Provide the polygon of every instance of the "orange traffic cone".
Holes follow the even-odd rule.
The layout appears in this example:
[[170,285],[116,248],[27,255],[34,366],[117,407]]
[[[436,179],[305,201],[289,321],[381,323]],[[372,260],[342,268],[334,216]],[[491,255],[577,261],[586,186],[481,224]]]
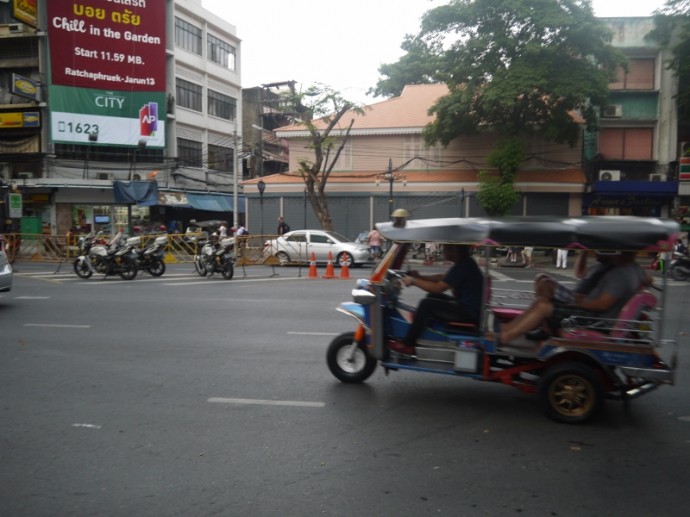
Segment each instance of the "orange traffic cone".
[[329,252],[328,256],[328,260],[326,270],[326,272],[323,278],[330,279],[335,277],[334,269],[333,264],[332,252]]
[[310,258],[310,264],[309,269],[308,278],[318,278],[318,275],[316,265],[316,261],[315,254],[313,251]]
[[349,266],[345,263],[341,264],[340,277],[342,279],[350,279],[349,268]]

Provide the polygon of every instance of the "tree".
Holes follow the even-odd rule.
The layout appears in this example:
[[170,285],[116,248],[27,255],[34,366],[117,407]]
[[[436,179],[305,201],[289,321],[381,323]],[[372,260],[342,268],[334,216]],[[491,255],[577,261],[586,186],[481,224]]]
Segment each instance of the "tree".
[[406,35],[401,47],[406,53],[396,64],[382,64],[379,69],[380,74],[388,77],[379,80],[375,88],[369,89],[367,93],[376,96],[399,96],[405,85],[430,84],[444,82],[439,72],[442,67],[438,53],[433,52],[429,46],[418,36]]
[[[495,132],[499,139],[498,153],[504,156],[515,151],[515,143],[525,141],[536,134],[548,141],[575,145],[582,133],[582,122],[590,130],[596,129],[598,122],[598,108],[607,104],[609,82],[614,79],[617,68],[625,64],[625,57],[611,45],[612,34],[603,21],[594,16],[589,0],[451,0],[450,4],[432,9],[423,15],[420,35],[406,38],[408,53],[396,63],[383,66],[378,70],[389,78],[378,81],[376,91],[391,93],[404,86],[395,80],[407,80],[406,71],[424,70],[424,78],[446,82],[450,93],[437,101],[429,111],[437,117],[424,130],[425,141],[430,145],[440,143],[446,146],[457,137],[487,131]],[[511,184],[516,170],[503,168],[504,160],[497,160],[500,184]],[[421,67],[421,59],[433,64],[439,68],[433,71]]]
[[479,172],[479,190],[477,194],[477,199],[481,207],[486,211],[489,216],[499,216],[508,214],[520,197],[514,186],[514,179],[524,158],[524,149],[521,141],[516,138],[506,138],[498,143],[496,148],[488,157],[489,164],[499,170],[498,174],[485,171]]
[[354,103],[343,98],[340,93],[327,86],[315,84],[302,91],[291,90],[283,94],[284,98],[283,110],[293,113],[305,113],[309,115],[295,124],[305,126],[309,133],[309,147],[314,153],[314,160],[300,160],[298,171],[305,184],[307,196],[314,212],[324,230],[333,230],[332,219],[329,211],[326,187],[329,178],[348,140],[351,129],[354,123],[354,118],[350,119],[344,130],[340,124],[347,114],[364,114],[363,109]]

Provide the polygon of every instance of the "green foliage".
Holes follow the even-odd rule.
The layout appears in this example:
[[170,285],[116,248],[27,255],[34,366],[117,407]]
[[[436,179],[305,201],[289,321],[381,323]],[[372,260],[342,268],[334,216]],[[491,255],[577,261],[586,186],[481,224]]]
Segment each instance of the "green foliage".
[[509,214],[514,205],[520,200],[520,194],[516,191],[512,182],[503,182],[500,175],[486,171],[479,172],[479,190],[477,193],[477,199],[480,205],[487,213],[490,217],[503,216]]
[[418,37],[406,35],[400,48],[406,52],[397,64],[383,64],[379,69],[380,74],[387,77],[378,81],[376,87],[368,90],[368,94],[376,96],[399,96],[406,85],[429,84],[441,81],[439,73],[441,62],[437,54],[431,51],[425,42]]
[[598,123],[596,106],[606,105],[609,93],[608,84],[615,75],[616,68],[626,62],[622,54],[609,44],[613,35],[603,22],[594,16],[589,0],[451,0],[449,4],[432,9],[423,16],[420,34],[405,40],[408,53],[396,63],[382,66],[379,71],[388,78],[378,81],[376,93],[393,93],[402,89],[403,81],[443,81],[449,86],[449,95],[439,100],[429,111],[437,116],[424,132],[427,144],[441,143],[445,146],[456,137],[490,129],[504,136],[528,136],[537,132],[552,141],[574,145],[580,135],[582,125],[572,115],[579,112],[589,128],[595,128]]
[[521,163],[524,161],[524,146],[522,142],[519,138],[514,137],[510,138],[506,138],[498,142],[497,146],[488,157],[489,164],[497,168],[500,174],[500,181],[503,183],[512,183]]

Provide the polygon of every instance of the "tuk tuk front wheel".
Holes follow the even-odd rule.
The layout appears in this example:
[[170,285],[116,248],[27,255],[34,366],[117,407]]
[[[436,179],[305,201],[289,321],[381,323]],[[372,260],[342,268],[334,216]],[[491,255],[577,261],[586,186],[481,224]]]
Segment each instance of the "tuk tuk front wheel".
[[350,332],[342,334],[334,339],[328,347],[326,356],[328,368],[336,378],[345,383],[360,383],[369,378],[374,371],[377,365],[377,361],[368,354],[363,344],[354,342],[354,332]]
[[601,380],[597,372],[592,368],[584,363],[570,362],[555,365],[547,370],[540,380],[539,385],[539,395],[547,416],[558,422],[565,423],[580,423],[588,420],[595,416],[603,404],[604,394]]

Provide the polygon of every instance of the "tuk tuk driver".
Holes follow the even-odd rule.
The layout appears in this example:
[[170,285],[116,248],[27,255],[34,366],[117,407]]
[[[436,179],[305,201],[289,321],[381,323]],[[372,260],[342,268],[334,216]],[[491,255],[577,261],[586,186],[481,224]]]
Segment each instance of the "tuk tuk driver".
[[[399,352],[411,355],[415,353],[415,347],[417,340],[431,319],[444,322],[455,321],[477,325],[480,323],[484,283],[484,278],[478,265],[471,255],[471,249],[469,245],[443,244],[443,251],[445,259],[454,263],[446,273],[423,275],[416,271],[412,271],[402,279],[405,286],[415,286],[429,293],[418,305],[413,321],[402,343],[396,340],[389,342],[390,348]],[[452,292],[452,296],[444,293],[449,290]]]

